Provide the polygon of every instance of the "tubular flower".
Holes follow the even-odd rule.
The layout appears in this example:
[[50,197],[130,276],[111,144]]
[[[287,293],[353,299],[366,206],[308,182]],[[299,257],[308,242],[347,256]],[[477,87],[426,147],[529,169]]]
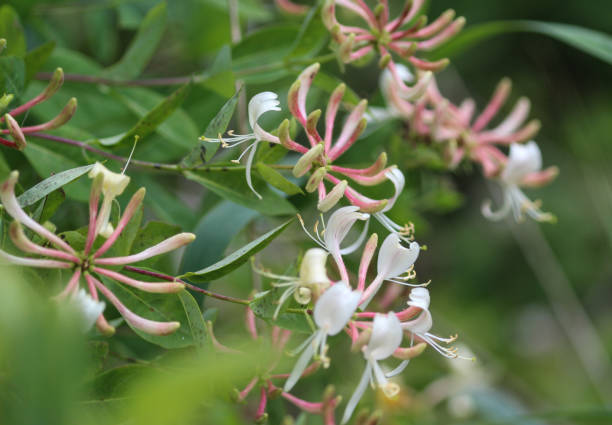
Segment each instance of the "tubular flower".
[[[21,127],[14,118],[28,111],[36,105],[45,101],[50,98],[63,86],[64,76],[62,68],[57,68],[50,80],[48,85],[41,93],[25,103],[11,110],[0,118],[0,123],[4,122],[7,129],[1,129],[0,134],[5,135],[10,135],[13,140],[7,140],[0,136],[0,144],[20,150],[26,149],[26,135],[42,131],[56,129],[67,123],[72,117],[76,111],[77,105],[77,99],[72,97],[56,117],[45,123],[33,126]],[[8,104],[12,99],[12,95],[4,95],[2,103]]]
[[98,214],[96,225],[95,234],[99,234],[107,238],[111,235],[114,229],[112,225],[109,221],[113,201],[117,196],[121,195],[129,183],[130,179],[129,177],[119,173],[115,173],[109,170],[100,163],[96,163],[87,176],[93,179],[100,179],[103,198],[102,205]]
[[447,348],[439,343],[449,344],[455,341],[457,336],[446,338],[439,337],[434,335],[429,332],[433,325],[432,315],[429,311],[430,299],[429,291],[425,288],[413,288],[410,294],[410,299],[407,305],[419,312],[417,317],[411,320],[407,321],[401,323],[401,327],[419,341],[422,341],[429,345],[446,358],[465,358],[457,354],[457,350],[453,347]]
[[[98,249],[93,249],[100,223],[104,221],[103,212],[104,204],[98,209],[101,194],[113,193],[114,185],[106,186],[108,182],[103,172],[97,175],[92,185],[89,206],[90,215],[87,236],[83,250],[78,252],[65,241],[31,218],[20,206],[15,195],[15,185],[18,179],[18,172],[14,170],[0,188],[0,199],[5,210],[15,221],[10,225],[9,234],[15,246],[23,252],[36,255],[33,257],[19,257],[0,250],[0,258],[9,263],[24,266],[43,268],[56,268],[72,270],[72,275],[64,289],[56,298],[67,299],[81,310],[85,326],[89,323],[95,321],[99,331],[110,336],[115,330],[106,320],[103,315],[104,303],[99,301],[98,290],[112,304],[132,327],[149,334],[164,335],[174,332],[180,326],[179,322],[163,322],[153,321],[140,316],[128,309],[103,282],[103,278],[108,278],[143,291],[155,293],[173,293],[184,289],[184,284],[177,282],[147,282],[134,279],[108,267],[130,264],[172,251],[193,241],[195,235],[188,233],[178,234],[138,253],[125,256],[103,257],[113,246],[140,206],[145,194],[143,187],[134,194],[115,228]],[[23,225],[48,242],[44,245],[40,245],[30,240],[23,231]],[[86,281],[89,295],[79,290],[81,278]]]
[[367,387],[368,381],[372,386],[381,388],[387,397],[393,397],[397,395],[399,391],[398,385],[388,381],[383,371],[378,362],[392,356],[395,351],[399,348],[402,340],[402,328],[399,320],[393,312],[386,314],[376,313],[372,326],[368,343],[362,349],[363,355],[367,362],[366,366],[359,383],[351,398],[347,404],[342,420],[342,424],[347,423],[359,401],[363,395]]
[[313,356],[319,351],[319,356],[325,367],[329,366],[329,360],[326,355],[327,348],[326,341],[328,336],[334,336],[342,331],[356,310],[361,295],[361,291],[351,290],[347,283],[341,281],[336,283],[331,287],[325,291],[315,304],[313,315],[314,321],[318,328],[302,345],[298,350],[303,352],[298,359],[291,373],[284,386],[284,391],[287,392],[291,390],[301,376]]
[[[418,52],[427,52],[445,43],[459,32],[465,24],[465,18],[461,17],[455,19],[455,12],[449,9],[427,26],[427,18],[423,15],[419,16],[425,0],[407,0],[399,16],[391,20],[388,0],[381,0],[373,11],[363,0],[326,0],[322,13],[324,22],[338,46],[338,52],[341,60],[346,63],[352,62],[366,57],[378,51],[381,67],[387,67],[395,74],[392,52],[407,61],[417,68],[428,71],[438,71],[448,64],[448,59],[431,62],[415,57]],[[339,23],[337,19],[336,5],[357,16],[364,22],[365,26],[349,26]]]
[[348,274],[341,255],[353,252],[362,244],[367,232],[367,223],[358,239],[352,244],[345,248],[341,248],[342,243],[357,220],[369,220],[369,214],[359,212],[359,208],[355,206],[350,206],[337,209],[331,216],[326,225],[322,220],[322,228],[319,232],[318,220],[315,225],[313,234],[308,231],[300,217],[300,222],[304,230],[309,237],[324,249],[331,254],[339,269],[341,275],[341,279],[348,283],[349,279]]
[[[311,192],[318,191],[319,202],[317,207],[324,212],[330,210],[345,195],[351,204],[359,207],[363,212],[372,213],[379,211],[387,205],[388,199],[376,200],[368,198],[351,187],[346,179],[342,179],[336,176],[345,177],[363,186],[371,186],[383,183],[387,178],[386,174],[395,167],[386,167],[387,155],[383,152],[370,167],[362,169],[349,168],[333,165],[335,161],[355,143],[366,127],[365,111],[367,106],[367,101],[363,100],[350,112],[339,134],[334,141],[334,130],[337,113],[345,91],[345,85],[341,84],[331,94],[325,113],[325,129],[323,137],[316,128],[323,111],[317,110],[307,113],[306,108],[306,98],[313,80],[319,69],[319,64],[315,63],[303,71],[289,90],[288,99],[289,110],[304,129],[310,145],[309,149],[292,140],[289,134],[289,121],[285,120],[279,128],[279,137],[282,144],[289,149],[302,154],[293,170],[294,176],[300,177],[311,171],[311,175],[306,185],[306,191]],[[328,193],[325,182],[334,185]]]
[[[411,242],[408,248],[403,246],[398,235],[391,233],[384,240],[379,251],[377,263],[377,274],[364,293],[360,304],[362,309],[367,307],[372,298],[375,296],[384,281],[390,281],[404,285],[413,286],[418,286],[406,283],[407,280],[415,277],[412,271],[413,265],[418,257],[421,248],[417,242]],[[406,273],[405,277],[400,276]]]
[[525,213],[535,221],[554,221],[555,217],[551,214],[540,211],[538,201],[530,201],[521,190],[519,186],[538,186],[551,180],[557,173],[554,167],[541,171],[542,159],[540,150],[536,142],[531,141],[523,145],[517,144],[511,144],[509,156],[499,177],[503,192],[503,203],[499,210],[495,212],[491,210],[491,200],[487,201],[483,204],[482,213],[488,219],[497,221],[505,217],[512,211],[516,221],[523,221]]
[[264,141],[275,143],[280,143],[279,138],[262,129],[257,122],[262,115],[269,111],[281,111],[280,103],[276,94],[272,92],[262,92],[252,97],[248,105],[248,109],[249,123],[252,133],[241,135],[234,134],[233,131],[228,132],[228,137],[223,137],[219,133],[218,138],[213,139],[202,136],[201,140],[209,142],[220,143],[223,148],[232,147],[240,145],[247,142],[252,142],[242,153],[236,161],[237,162],[248,152],[246,167],[246,178],[248,186],[257,197],[261,200],[261,196],[254,188],[252,182],[251,173],[252,165],[258,143]]
[[276,320],[282,307],[292,294],[295,300],[301,304],[308,304],[314,295],[316,300],[332,283],[327,276],[326,265],[326,261],[328,254],[325,250],[318,248],[311,248],[305,253],[301,263],[298,277],[277,275],[261,270],[256,271],[262,275],[277,280],[272,286],[280,288],[287,288],[280,297],[278,301],[278,305],[272,318]]

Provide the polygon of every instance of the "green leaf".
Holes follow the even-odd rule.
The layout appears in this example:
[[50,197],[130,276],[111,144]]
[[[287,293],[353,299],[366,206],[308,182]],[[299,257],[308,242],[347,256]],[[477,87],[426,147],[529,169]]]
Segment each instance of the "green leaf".
[[88,165],[79,167],[60,172],[46,179],[32,187],[20,195],[17,199],[21,207],[26,207],[32,205],[52,192],[65,185],[71,182],[90,171],[93,167],[93,165]]
[[[182,104],[189,92],[191,82],[179,88],[157,105],[139,120],[139,122],[131,129],[120,137],[115,136],[99,140],[101,144],[106,146],[122,144],[126,142],[133,142],[136,137],[141,140],[152,132],[172,115],[173,112]],[[185,143],[191,144],[188,140],[179,139],[180,144]]]
[[247,261],[250,257],[264,248],[284,230],[293,220],[292,218],[246,245],[242,247],[222,260],[199,271],[186,273],[180,276],[180,278],[185,278],[193,282],[201,283],[217,279],[229,273]]
[[273,82],[290,74],[280,60],[292,51],[294,41],[298,36],[300,29],[297,25],[291,24],[280,25],[269,26],[251,33],[235,46],[232,52],[234,72],[238,74],[248,83],[255,83],[259,84]]
[[92,391],[92,398],[96,400],[114,399],[118,397],[124,396],[125,391],[139,378],[145,375],[148,371],[149,367],[138,364],[131,364],[123,366],[117,367],[106,371],[96,376],[91,383],[90,387]]
[[[59,174],[65,170],[73,169],[77,168],[78,164],[74,160],[70,159],[55,151],[42,146],[30,141],[23,153],[34,168],[39,176],[43,177]],[[85,180],[77,179],[66,185],[64,189],[68,197],[74,199],[81,201],[87,201],[89,198],[90,186],[90,182]]]
[[232,96],[235,90],[235,79],[231,68],[232,64],[231,49],[229,45],[225,45],[220,50],[211,66],[201,77],[203,80],[201,84],[205,87],[216,92],[225,98]]
[[216,205],[205,215],[200,220],[194,230],[196,237],[195,241],[187,246],[185,252],[180,270],[182,272],[199,269],[221,260],[227,247],[235,236],[258,214],[251,209],[237,205],[228,201],[221,201]]
[[199,183],[223,198],[255,210],[267,215],[287,215],[296,213],[295,207],[291,203],[268,187],[259,179],[253,176],[253,182],[256,186],[263,186],[257,189],[263,199],[258,199],[251,191],[246,183],[243,169],[230,166],[219,171],[206,171],[206,169],[200,170],[196,172],[188,171],[184,173],[186,177]]
[[7,39],[7,45],[3,53],[9,56],[13,56],[24,57],[26,50],[26,42],[23,30],[18,15],[12,7],[8,5],[0,6],[0,37]]
[[56,45],[55,41],[51,41],[41,45],[34,49],[26,53],[25,57],[24,57],[26,73],[25,77],[26,81],[30,81],[41,68],[45,63],[50,56],[54,49]]
[[202,350],[207,346],[208,342],[206,325],[201,311],[196,301],[188,291],[184,290],[178,293],[178,295],[184,308],[193,339],[195,345],[197,349]]
[[[221,134],[225,132],[230,122],[235,110],[242,87],[227,101],[208,125],[204,133],[204,137],[216,138]],[[195,148],[181,161],[181,165],[186,168],[191,168],[200,163],[209,161],[217,151],[219,147],[219,143],[211,143],[201,142],[199,146]]]
[[287,311],[287,309],[281,309],[276,320],[273,320],[273,316],[278,306],[277,302],[280,295],[280,291],[274,289],[258,293],[249,305],[256,316],[266,321],[282,328],[298,332],[309,333],[312,331],[306,316],[306,311]]
[[291,51],[284,59],[289,60],[299,58],[313,57],[326,45],[329,32],[323,24],[321,17],[321,6],[312,7],[304,20],[299,33],[293,44]]
[[52,217],[59,207],[65,200],[66,196],[64,191],[61,188],[52,192],[45,198],[41,214],[37,219],[40,223],[44,223]]
[[0,96],[4,94],[12,94],[19,96],[23,90],[25,82],[25,66],[24,61],[20,58],[12,56],[0,57]]
[[138,77],[148,63],[156,49],[161,39],[166,27],[166,3],[162,2],[150,10],[141,24],[138,31],[127,50],[119,61],[104,71],[105,77],[120,78],[128,80]]
[[[186,314],[178,294],[153,294],[126,287],[114,281],[103,276],[100,276],[105,286],[115,294],[128,309],[141,316],[151,320],[166,322],[173,321],[177,321],[181,323],[181,327],[176,331],[169,335],[161,336],[148,334],[134,328],[131,328],[145,340],[168,349],[180,348],[193,345],[192,335],[190,331]],[[142,275],[129,274],[133,277],[141,280],[145,280]]]
[[280,173],[276,170],[265,164],[259,161],[256,165],[257,170],[261,176],[266,182],[280,190],[289,195],[304,194],[301,188],[286,178]]
[[612,65],[612,36],[590,29],[567,24],[530,21],[524,21],[497,21],[485,23],[467,28],[442,47],[435,51],[433,57],[438,58],[456,55],[484,40],[497,35],[512,32],[533,32],[549,36],[594,56]]

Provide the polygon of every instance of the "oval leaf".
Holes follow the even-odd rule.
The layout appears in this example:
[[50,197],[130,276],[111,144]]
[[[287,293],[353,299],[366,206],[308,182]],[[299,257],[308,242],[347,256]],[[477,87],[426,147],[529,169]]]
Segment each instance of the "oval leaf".
[[253,255],[263,249],[285,229],[294,219],[291,219],[244,246],[222,260],[201,270],[194,272],[188,272],[178,277],[193,282],[202,283],[217,279],[229,273],[243,264]]
[[286,178],[280,173],[276,170],[265,164],[260,162],[259,161],[256,165],[257,170],[261,176],[266,182],[280,190],[289,195],[304,194],[301,188]]
[[32,205],[52,192],[69,183],[90,171],[93,167],[93,165],[88,165],[67,170],[56,174],[42,181],[21,194],[17,199],[21,207],[26,207]]

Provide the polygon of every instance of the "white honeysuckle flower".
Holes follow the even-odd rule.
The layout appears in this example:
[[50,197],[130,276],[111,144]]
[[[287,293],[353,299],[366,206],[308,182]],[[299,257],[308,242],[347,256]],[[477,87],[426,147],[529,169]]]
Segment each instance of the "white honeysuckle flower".
[[398,394],[399,390],[398,385],[389,381],[378,362],[390,357],[400,345],[402,340],[403,334],[400,322],[396,315],[392,312],[385,314],[376,314],[372,326],[371,336],[367,345],[363,347],[362,351],[367,362],[365,370],[355,391],[347,404],[342,420],[342,424],[347,423],[367,387],[368,382],[374,387],[379,386],[387,397],[393,397]]
[[272,286],[286,289],[279,298],[277,307],[272,318],[276,320],[282,307],[292,294],[296,301],[301,304],[307,304],[311,301],[313,294],[317,297],[327,289],[331,285],[331,281],[327,276],[326,263],[328,252],[320,248],[313,248],[306,251],[300,265],[299,275],[297,277],[278,275],[259,270],[255,270],[262,275],[277,280]]
[[341,332],[353,315],[356,309],[362,292],[356,290],[352,290],[346,282],[339,281],[324,292],[315,304],[313,314],[314,321],[318,328],[297,350],[302,352],[284,386],[284,392],[290,391],[300,378],[312,358],[318,351],[320,359],[325,367],[329,367],[329,360],[326,355],[327,348],[326,341],[328,336],[333,336]]
[[130,182],[130,177],[122,173],[116,173],[109,170],[101,163],[97,162],[87,175],[94,180],[101,179],[101,192],[103,196],[102,205],[97,216],[95,234],[99,234],[107,238],[113,233],[114,229],[112,225],[109,221],[113,201],[117,196],[121,195]]
[[396,168],[391,168],[385,175],[388,180],[394,185],[394,194],[388,201],[387,205],[380,211],[373,214],[374,218],[380,222],[387,230],[398,235],[404,242],[411,242],[410,236],[413,234],[413,227],[410,225],[406,225],[400,226],[385,215],[385,213],[391,210],[395,204],[399,196],[402,192],[405,186],[405,178],[402,172]]
[[412,289],[408,303],[409,306],[419,308],[421,311],[416,318],[401,324],[402,329],[409,332],[420,339],[425,342],[446,358],[466,358],[457,354],[457,350],[452,347],[448,348],[441,345],[440,342],[447,344],[454,342],[458,336],[447,338],[439,337],[430,333],[433,323],[432,315],[429,310],[430,300],[430,296],[429,291],[425,288],[420,287]]
[[554,221],[554,215],[541,211],[537,202],[530,201],[520,188],[526,177],[532,174],[540,172],[542,167],[542,158],[540,149],[535,141],[531,141],[525,144],[511,143],[508,160],[499,178],[503,192],[503,203],[499,210],[492,212],[490,199],[482,205],[482,212],[485,217],[491,220],[496,221],[503,219],[512,211],[514,217],[517,222],[523,221],[525,213],[534,220],[539,221]]
[[79,289],[81,290],[74,292],[70,299],[71,304],[82,317],[82,324],[81,329],[85,332],[89,331],[93,326],[100,315],[101,315],[105,308],[105,303],[94,299],[83,289]]
[[359,207],[355,206],[348,206],[346,207],[338,208],[330,217],[326,225],[322,220],[322,230],[319,232],[318,223],[315,226],[313,235],[307,230],[300,217],[300,221],[304,230],[311,239],[331,254],[337,264],[341,274],[341,279],[348,282],[348,275],[342,259],[342,255],[346,255],[355,250],[363,243],[367,232],[367,224],[355,243],[343,249],[341,245],[344,240],[357,220],[367,221],[371,215],[359,211]]
[[251,170],[253,161],[257,146],[260,141],[266,141],[274,143],[280,143],[279,138],[262,129],[257,122],[262,115],[269,111],[281,111],[278,95],[272,92],[266,91],[255,95],[249,100],[248,109],[249,123],[252,133],[241,135],[234,134],[232,130],[228,132],[229,137],[223,137],[213,138],[201,137],[202,140],[209,142],[221,143],[221,147],[233,147],[248,142],[253,141],[234,162],[240,161],[245,154],[249,153],[246,164],[246,180],[249,187],[254,194],[260,199],[262,199],[261,195],[254,189],[251,177]]
[[[408,248],[403,246],[400,237],[395,233],[390,233],[383,242],[378,253],[377,266],[377,275],[364,292],[360,308],[365,309],[369,303],[376,294],[384,281],[389,281],[408,286],[423,286],[418,284],[409,284],[405,281],[414,277],[414,273],[411,273],[414,264],[418,257],[421,248],[417,242],[411,242]],[[407,272],[407,276],[401,276]]]

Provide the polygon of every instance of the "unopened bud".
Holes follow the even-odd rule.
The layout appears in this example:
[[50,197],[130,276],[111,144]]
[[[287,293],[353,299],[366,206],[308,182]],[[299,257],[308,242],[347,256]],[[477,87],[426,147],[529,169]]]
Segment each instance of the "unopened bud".
[[378,63],[378,67],[381,69],[385,69],[391,60],[392,58],[390,54],[388,53],[383,56],[380,59]]
[[12,94],[5,94],[0,97],[0,112],[4,111],[12,101],[14,99],[14,95]]
[[23,150],[26,146],[26,142],[25,137],[23,133],[16,120],[9,114],[5,114],[4,117],[10,134],[18,149]]
[[307,192],[311,193],[315,191],[323,180],[327,173],[327,167],[320,167],[312,174],[307,182],[305,189]]
[[351,347],[351,351],[355,352],[359,352],[364,346],[368,344],[371,337],[372,331],[371,329],[366,329],[360,333],[358,337],[352,345]]
[[322,144],[318,144],[302,155],[302,156],[295,165],[293,169],[293,175],[296,177],[300,177],[307,173],[310,169],[314,161],[322,154],[324,150],[324,146]]
[[342,180],[342,181],[335,185],[333,189],[321,200],[318,203],[317,208],[322,212],[327,212],[337,204],[344,194],[345,191],[348,186],[348,182],[346,180]]
[[39,129],[48,130],[55,129],[63,125],[69,121],[72,117],[76,111],[77,107],[77,99],[73,97],[68,102],[61,112],[55,118],[48,122],[37,127]]
[[54,72],[49,82],[49,83],[40,97],[40,101],[44,101],[52,96],[60,89],[63,84],[64,80],[64,76],[63,69],[58,67]]
[[311,285],[320,286],[318,285],[328,286],[331,282],[327,276],[326,263],[328,252],[320,248],[312,248],[307,250],[300,265],[299,277],[301,283]]
[[306,131],[310,134],[316,134],[317,130],[316,131],[317,124],[322,112],[321,109],[318,109],[313,111],[308,115],[306,125]]
[[427,346],[425,342],[421,342],[411,347],[405,348],[399,348],[394,352],[393,357],[403,360],[408,360],[416,357],[423,353]]
[[278,136],[281,144],[285,147],[289,149],[293,141],[290,136],[290,122],[288,119],[284,119],[286,120],[283,120],[278,128]]
[[353,50],[355,41],[355,34],[351,33],[340,45],[338,53],[340,58],[342,62],[347,63],[351,62],[351,54]]
[[255,421],[256,424],[264,424],[268,422],[268,415],[267,413],[263,413],[263,414],[256,418]]

